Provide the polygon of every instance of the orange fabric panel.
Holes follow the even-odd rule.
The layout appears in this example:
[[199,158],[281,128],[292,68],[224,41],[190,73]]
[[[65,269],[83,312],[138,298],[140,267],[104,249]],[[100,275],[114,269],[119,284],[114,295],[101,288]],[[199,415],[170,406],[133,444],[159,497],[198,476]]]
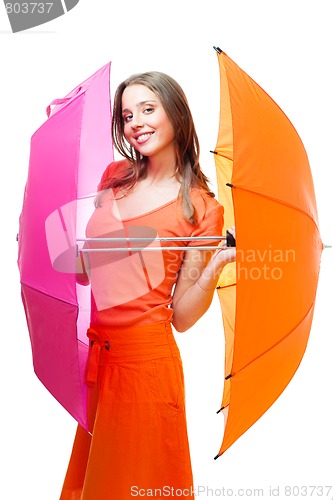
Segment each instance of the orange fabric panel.
[[[238,312],[236,323],[235,348],[233,370],[237,372],[259,355],[272,347],[292,331],[308,313],[314,302],[318,278],[321,249],[321,242],[314,221],[298,210],[286,205],[234,188],[234,195],[237,221],[239,229],[237,240],[239,246],[237,265],[237,299],[236,312]],[[317,251],[309,251],[312,246]],[[238,212],[242,212],[238,219]],[[236,350],[238,342],[240,348]]]
[[290,381],[299,366],[306,348],[309,330],[311,326],[313,311],[313,306],[305,319],[282,341],[272,349],[268,351],[247,366],[230,379],[230,401],[223,442],[219,452],[220,455],[226,450],[248,429],[259,419],[281,394]]
[[[225,358],[224,371],[225,375],[231,373],[231,371],[234,353],[234,336],[235,316],[236,294],[236,285],[223,287],[218,289],[218,296],[220,301],[223,317],[223,322],[225,341]],[[230,379],[224,381],[224,387],[221,408],[225,408],[230,403]]]
[[229,58],[225,54],[218,60],[226,68],[232,115],[233,131],[234,165],[232,177],[232,184],[271,197],[301,210],[317,221],[317,213],[312,176],[306,152],[300,138],[292,124],[272,98]]

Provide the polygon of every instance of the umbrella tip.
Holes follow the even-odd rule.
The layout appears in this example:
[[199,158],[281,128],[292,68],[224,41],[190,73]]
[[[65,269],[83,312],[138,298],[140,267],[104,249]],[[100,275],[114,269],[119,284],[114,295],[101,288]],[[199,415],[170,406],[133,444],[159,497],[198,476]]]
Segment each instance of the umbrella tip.
[[324,249],[327,248],[332,248],[332,245],[329,245],[323,244]]
[[219,54],[223,53],[222,52],[221,48],[217,46],[218,47],[214,46],[213,45],[214,50]]
[[214,457],[214,461],[215,460],[221,456],[222,455],[218,454]]
[[218,414],[219,413],[226,407],[222,406],[216,413]]

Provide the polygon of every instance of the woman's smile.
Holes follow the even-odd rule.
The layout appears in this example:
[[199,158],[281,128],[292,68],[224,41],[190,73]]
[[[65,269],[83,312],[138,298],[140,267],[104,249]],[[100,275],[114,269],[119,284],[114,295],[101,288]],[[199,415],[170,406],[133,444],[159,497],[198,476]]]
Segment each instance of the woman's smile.
[[150,138],[154,132],[146,132],[144,133],[140,133],[135,135],[135,138],[138,144],[143,144],[147,142]]

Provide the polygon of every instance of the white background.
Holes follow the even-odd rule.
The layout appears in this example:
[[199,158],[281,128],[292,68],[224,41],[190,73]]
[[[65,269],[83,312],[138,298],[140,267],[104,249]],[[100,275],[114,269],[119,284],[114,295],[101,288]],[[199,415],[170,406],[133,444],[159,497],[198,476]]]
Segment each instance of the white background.
[[[202,148],[202,168],[215,183],[213,159],[209,151],[215,147],[218,122],[218,66],[213,45],[218,45],[274,98],[291,120],[302,138],[309,156],[315,184],[322,239],[326,244],[333,244],[332,215],[332,149],[333,83],[332,60],[333,38],[332,21],[333,9],[331,0],[262,0],[152,1],[80,0],[79,4],[66,15],[45,25],[22,33],[12,34],[4,8],[0,5],[1,111],[1,260],[2,264],[1,287],[1,469],[0,497],[6,499],[57,500],[66,469],[75,429],[75,422],[51,396],[33,373],[30,344],[20,294],[19,276],[16,263],[18,222],[28,167],[30,136],[46,120],[45,108],[55,98],[59,98],[112,59],[112,90],[122,79],[135,72],[158,70],[168,73],[178,80],[187,94],[194,116]],[[297,373],[282,395],[269,411],[218,460],[213,460],[220,447],[223,430],[223,416],[215,413],[220,406],[223,375],[223,334],[217,298],[208,313],[189,331],[177,336],[184,360],[187,392],[188,427],[196,486],[206,488],[197,498],[240,497],[239,488],[249,489],[243,496],[256,497],[255,487],[264,489],[264,499],[279,494],[278,498],[318,498],[319,489],[304,497],[296,488],[292,497],[285,495],[284,486],[333,486],[332,319],[332,250],[326,249],[323,254],[315,315],[307,351]],[[333,498],[333,487],[329,496],[325,489],[322,498]],[[46,192],[53,187],[45,185]]]

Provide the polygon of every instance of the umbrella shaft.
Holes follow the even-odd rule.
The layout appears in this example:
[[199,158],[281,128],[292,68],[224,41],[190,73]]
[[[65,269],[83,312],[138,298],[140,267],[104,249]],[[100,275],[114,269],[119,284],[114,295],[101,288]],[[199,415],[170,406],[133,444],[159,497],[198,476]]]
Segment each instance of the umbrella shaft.
[[158,237],[154,238],[144,237],[124,237],[114,238],[108,237],[86,238],[77,238],[77,242],[132,242],[147,241],[151,242],[156,241],[190,241],[221,240],[225,240],[227,236],[203,236],[199,237]]
[[88,253],[91,252],[119,252],[124,251],[129,252],[129,251],[133,252],[146,251],[172,251],[177,250],[181,251],[194,250],[206,250],[223,249],[223,247],[217,246],[199,246],[187,247],[189,246],[181,247],[174,247],[139,247],[135,248],[130,247],[126,248],[122,247],[116,248],[100,248],[88,249],[86,248],[77,250],[80,252]]

